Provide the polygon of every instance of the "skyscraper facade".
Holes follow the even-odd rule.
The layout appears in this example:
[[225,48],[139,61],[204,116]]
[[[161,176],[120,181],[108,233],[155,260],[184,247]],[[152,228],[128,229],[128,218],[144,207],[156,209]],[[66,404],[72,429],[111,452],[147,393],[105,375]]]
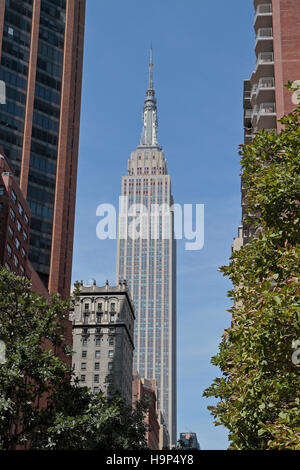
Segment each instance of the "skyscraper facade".
[[[244,94],[243,98],[244,112],[244,138],[245,144],[251,143],[257,132],[262,129],[280,132],[281,125],[278,121],[283,115],[292,111],[296,104],[291,93],[285,86],[289,81],[294,82],[300,80],[300,50],[299,46],[300,36],[300,6],[298,0],[254,0],[255,15],[254,20],[256,67],[250,79],[244,81]],[[234,242],[234,249],[238,249],[254,235],[253,230],[245,221],[247,210],[245,199],[245,189],[242,181],[242,224],[239,228],[239,235]]]
[[29,205],[32,213],[29,257],[34,268],[50,291],[54,293],[59,292],[65,296],[70,294],[76,188],[79,132],[82,74],[85,9],[85,0],[0,0],[0,81],[6,85],[6,103],[0,105],[0,142]]
[[[119,230],[117,254],[117,282],[126,279],[130,288],[136,311],[134,368],[140,376],[157,381],[158,397],[158,407],[162,412],[167,423],[172,444],[176,443],[176,249],[174,237],[174,224],[172,211],[160,212],[155,219],[151,215],[151,208],[164,204],[169,209],[173,204],[170,176],[167,171],[166,159],[157,139],[157,107],[153,79],[152,48],[149,75],[149,84],[144,105],[142,134],[140,144],[132,154],[128,164],[128,175],[122,177],[122,193],[129,211],[124,220],[119,219]],[[133,234],[133,226],[137,220],[132,214],[140,214],[140,232]],[[130,210],[135,204],[136,210]]]

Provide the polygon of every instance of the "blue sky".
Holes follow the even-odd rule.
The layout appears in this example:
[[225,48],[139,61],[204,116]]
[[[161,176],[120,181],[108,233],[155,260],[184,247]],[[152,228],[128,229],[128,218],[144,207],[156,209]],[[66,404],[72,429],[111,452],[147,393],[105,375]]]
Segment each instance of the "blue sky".
[[212,418],[206,408],[210,401],[202,397],[203,391],[218,374],[218,369],[210,364],[210,358],[217,352],[222,332],[230,323],[229,308],[231,300],[225,295],[231,284],[219,274],[218,267],[227,263],[231,252],[231,245],[241,219],[238,145],[243,139],[242,98],[243,79],[249,77],[254,64],[253,0],[217,0],[210,2],[193,0],[87,0],[84,70],[73,273],[73,281],[96,278],[98,285],[103,285],[106,279],[115,284],[116,241],[99,241],[96,237],[96,208],[101,203],[117,204],[121,189],[121,176],[127,172],[127,161],[139,142],[142,126],[142,111],[147,83],[150,41],[152,40],[154,53],[154,81],[158,102],[159,124],[159,142],[166,155],[175,203],[205,203],[205,246],[200,252],[185,251],[183,241],[178,242],[177,278],[178,300],[178,432],[195,431],[202,449],[225,449],[228,443],[226,429],[214,426]]

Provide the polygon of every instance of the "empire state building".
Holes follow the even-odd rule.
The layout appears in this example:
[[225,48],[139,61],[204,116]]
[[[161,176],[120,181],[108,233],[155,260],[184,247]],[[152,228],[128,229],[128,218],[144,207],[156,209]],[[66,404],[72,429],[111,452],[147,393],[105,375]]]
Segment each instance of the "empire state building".
[[[173,204],[170,176],[167,171],[166,161],[162,149],[158,144],[157,105],[153,83],[153,64],[151,47],[149,74],[149,83],[144,105],[142,133],[140,143],[128,162],[128,175],[122,177],[122,199],[126,201],[126,219],[119,217],[119,228],[117,254],[117,282],[126,280],[130,289],[136,309],[134,368],[144,378],[157,380],[158,389],[158,406],[168,426],[171,444],[176,444],[176,248],[174,236],[174,220],[172,211],[158,211],[153,219],[152,208],[159,207],[170,208]],[[132,226],[136,220],[137,213],[143,221],[138,230],[133,230]],[[135,214],[129,209],[135,207]]]

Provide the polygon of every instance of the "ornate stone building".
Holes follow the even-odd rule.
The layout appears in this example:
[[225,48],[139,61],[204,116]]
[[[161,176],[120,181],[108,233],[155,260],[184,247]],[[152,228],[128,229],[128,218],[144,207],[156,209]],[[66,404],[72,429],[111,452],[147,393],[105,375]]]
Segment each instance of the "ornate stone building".
[[126,283],[121,283],[117,286],[109,286],[108,281],[104,287],[98,287],[95,282],[92,286],[80,285],[80,292],[79,297],[74,304],[74,310],[70,312],[70,319],[72,323],[73,335],[73,347],[74,353],[72,362],[73,366],[82,386],[88,386],[95,393],[104,392],[110,399],[117,391],[131,405],[132,398],[133,352],[134,348],[133,339],[135,314],[133,304]]

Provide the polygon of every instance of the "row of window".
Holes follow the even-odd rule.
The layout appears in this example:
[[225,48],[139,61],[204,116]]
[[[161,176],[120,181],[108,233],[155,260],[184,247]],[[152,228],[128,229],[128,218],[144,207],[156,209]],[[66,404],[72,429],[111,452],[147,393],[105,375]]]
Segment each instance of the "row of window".
[[16,45],[7,40],[3,40],[2,46],[2,50],[19,60],[23,60],[24,62],[28,63],[29,59],[29,50],[24,48],[20,47],[20,45]]
[[[96,318],[96,323],[100,324],[101,323],[103,322],[103,314],[99,313],[97,313]],[[84,325],[87,325],[89,322],[89,314],[85,313],[84,316]],[[111,314],[109,318],[109,322],[112,323],[114,323],[116,318],[115,314]],[[104,321],[105,323],[105,320]]]
[[33,155],[31,155],[30,160],[30,165],[39,170],[48,173],[52,173],[50,174],[56,175],[56,165],[52,163],[51,163],[44,159]]
[[33,215],[35,215],[39,217],[45,218],[49,220],[52,220],[53,216],[53,208],[46,207],[32,201],[28,200],[28,202],[30,206],[32,214]]
[[1,64],[9,69],[14,71],[18,73],[19,74],[21,74],[26,77],[28,76],[28,66],[25,65],[3,54],[1,60]]
[[[86,370],[87,366],[87,363],[86,362],[82,362],[81,365],[81,370]],[[94,365],[94,369],[96,370],[100,370],[100,363],[98,362],[97,361]],[[111,371],[113,370],[113,363],[108,363],[108,370]]]
[[[116,304],[111,302],[110,307],[111,312],[115,312],[116,310]],[[97,308],[98,308],[98,312],[102,312],[103,306],[103,304],[102,303],[98,303]],[[89,303],[85,303],[84,306],[85,311],[88,311],[90,307],[90,304]]]
[[58,105],[60,104],[60,94],[52,90],[50,90],[39,84],[36,84],[36,86],[35,91],[36,95],[45,100],[51,102],[49,103],[54,103]]
[[59,128],[59,123],[56,121],[35,111],[33,114],[33,123],[34,123],[39,126],[52,131],[57,132],[58,132]]
[[[82,338],[81,343],[82,341],[82,346],[84,347],[88,345],[88,341],[87,338]],[[101,345],[101,339],[96,337],[95,342],[96,347]],[[112,346],[114,345],[114,337],[110,337],[109,340],[109,345]]]
[[30,46],[30,36],[6,24],[5,23],[3,37],[8,37],[16,43],[21,46],[23,46],[29,48]]
[[12,72],[5,70],[2,68],[0,68],[0,79],[6,83],[6,84],[10,84],[18,88],[21,88],[26,89],[27,87],[27,80],[19,76]]

